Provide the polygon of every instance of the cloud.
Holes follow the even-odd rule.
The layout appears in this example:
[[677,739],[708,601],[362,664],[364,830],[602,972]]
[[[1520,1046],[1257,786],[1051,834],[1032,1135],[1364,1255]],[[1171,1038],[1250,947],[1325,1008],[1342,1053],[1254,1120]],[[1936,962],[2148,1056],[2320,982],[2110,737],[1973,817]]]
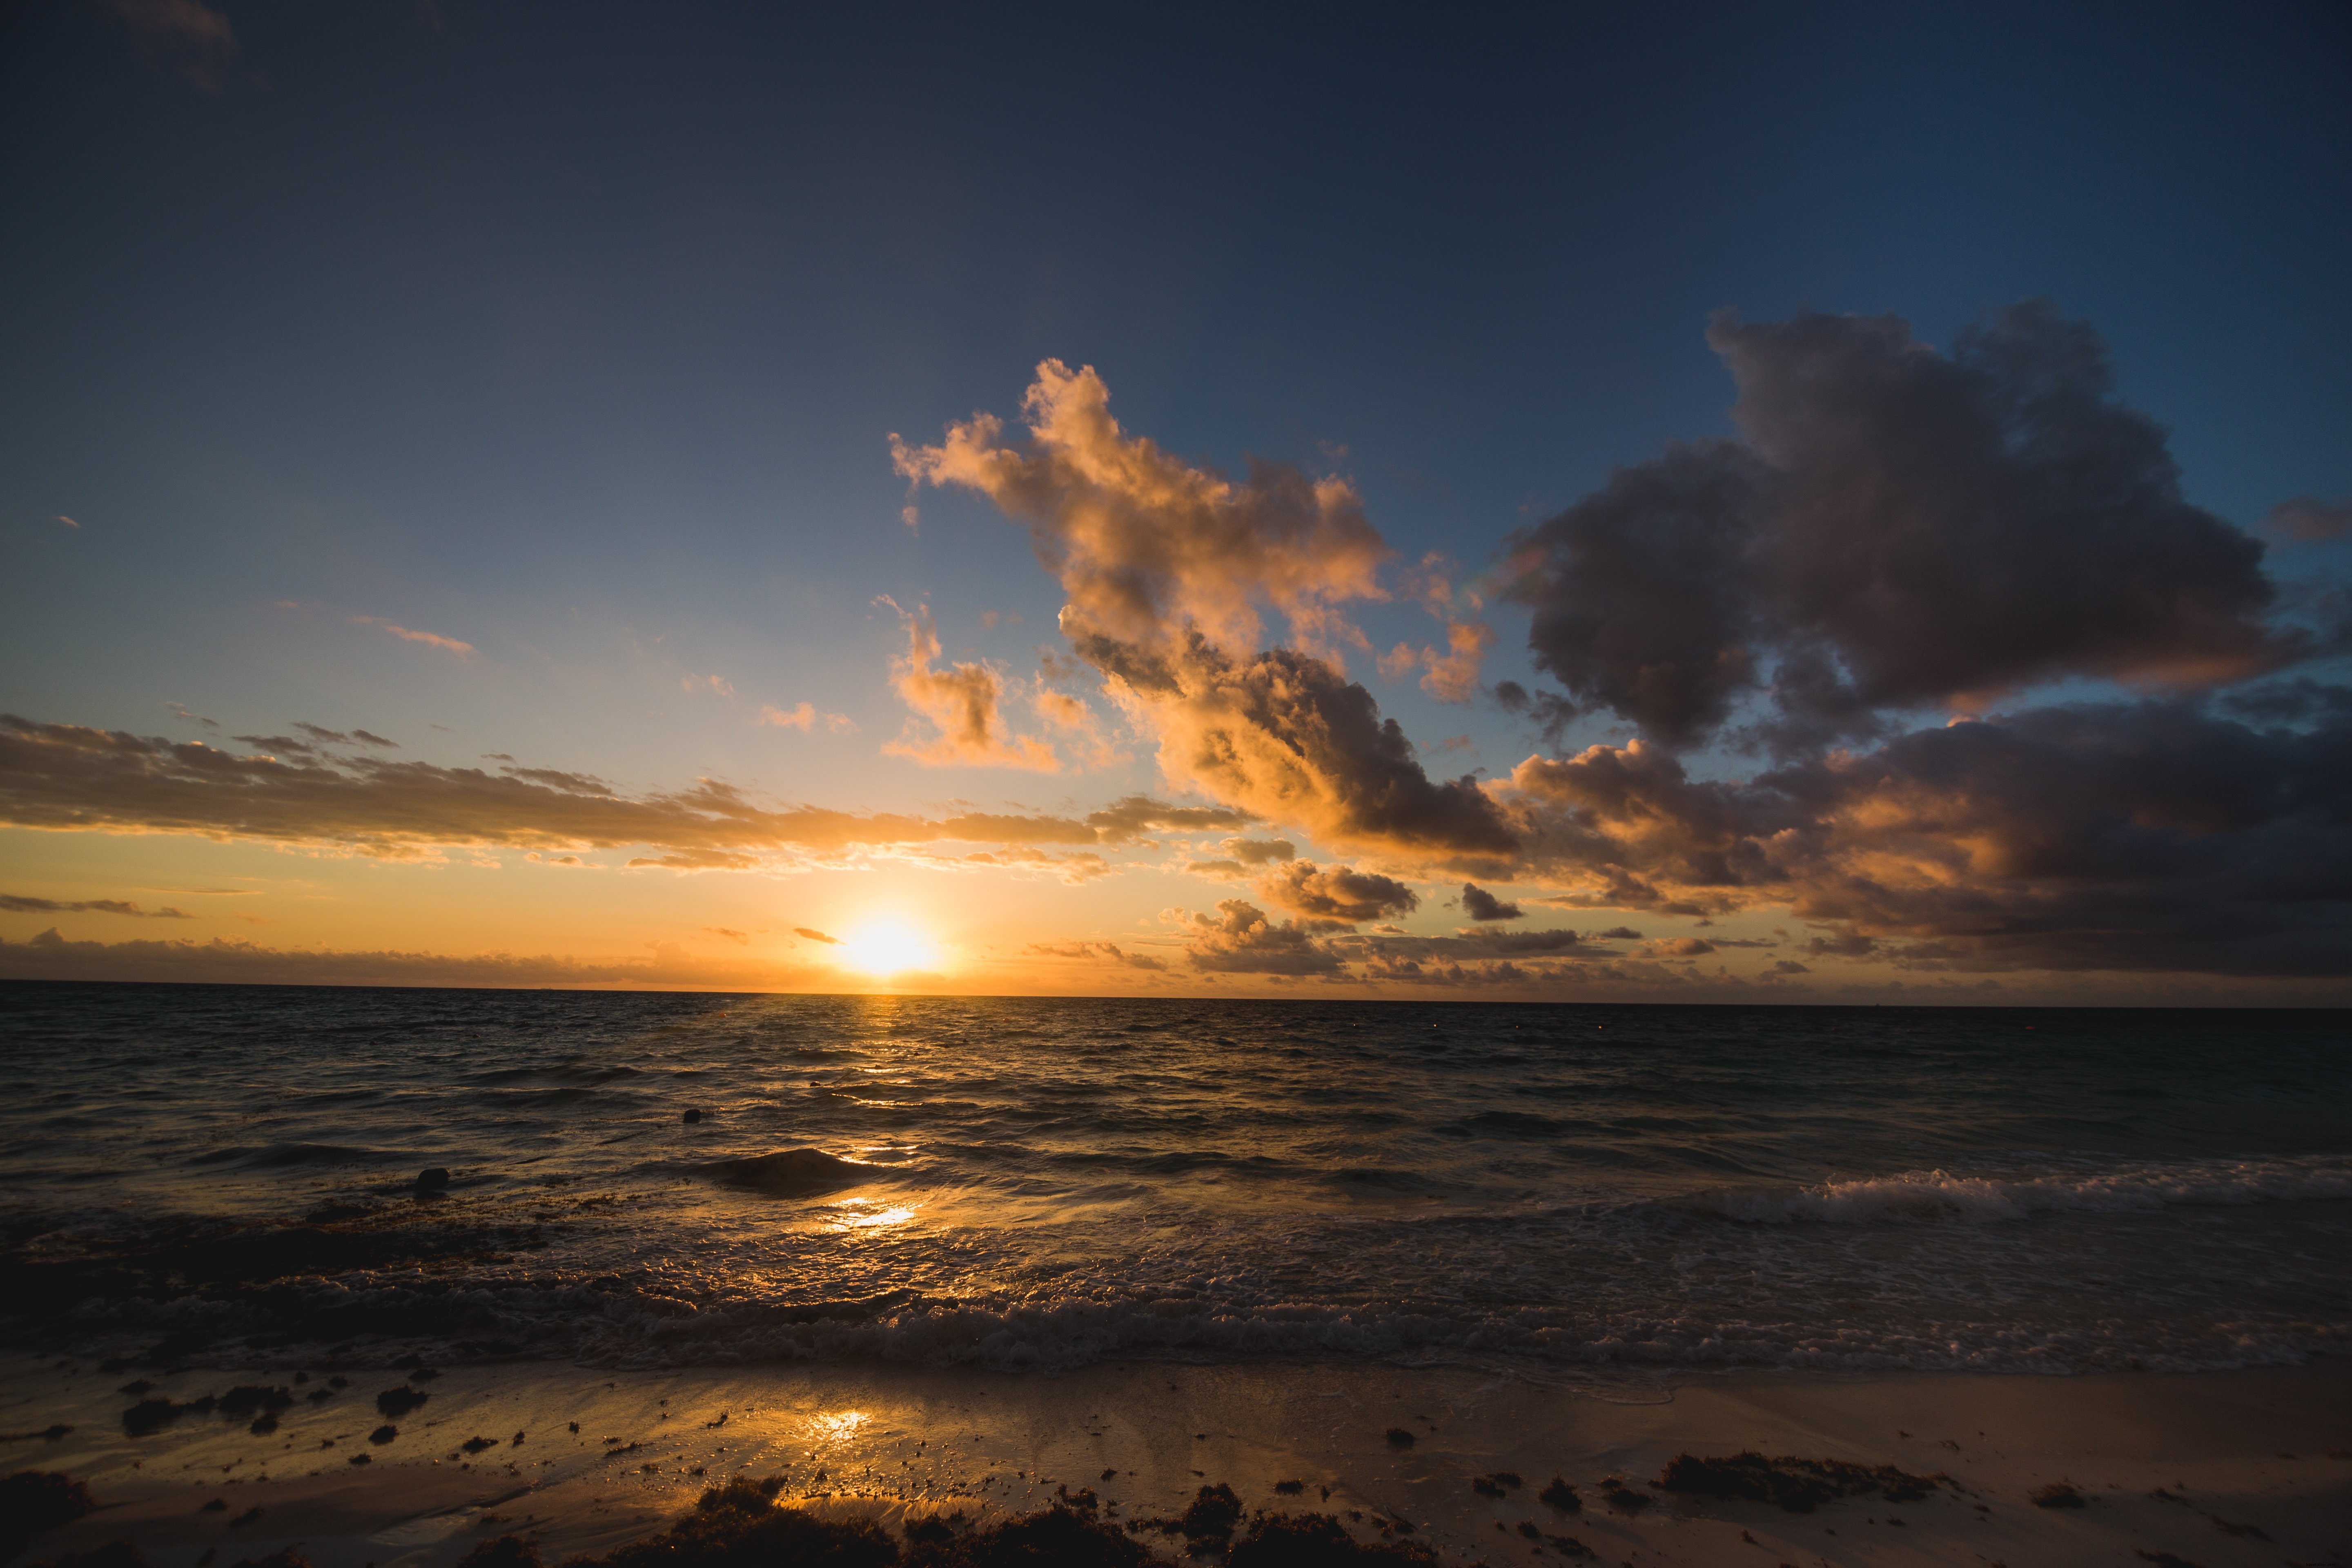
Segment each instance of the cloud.
[[2264,517],[2264,528],[2282,538],[2299,542],[2316,542],[2341,537],[2352,530],[2352,497],[2327,501],[2307,494],[2296,496],[2273,508]]
[[1110,766],[1126,760],[1103,731],[1098,715],[1082,700],[1041,685],[1033,691],[1031,704],[1041,719],[1062,734],[1078,752],[1078,759],[1082,766],[1096,768]]
[[838,733],[856,730],[857,726],[846,714],[821,711],[810,701],[803,700],[791,710],[781,709],[772,704],[763,705],[758,723],[777,727],[796,729],[805,733],[812,733],[820,723],[830,732]]
[[1672,753],[1643,741],[1520,763],[1506,788],[1536,861],[1559,880],[1585,880],[1586,890],[1557,900],[1695,915],[1777,904],[1832,933],[1823,951],[1868,961],[1952,969],[2185,970],[2242,975],[2341,975],[2352,972],[2352,705],[2327,709],[2306,728],[2253,726],[2218,716],[2193,700],[2150,700],[2039,708],[1903,735],[1867,753],[1830,752],[1740,781],[1694,780]]
[[1181,462],[1146,438],[1127,437],[1108,412],[1108,390],[1090,366],[1074,374],[1057,359],[1042,363],[1022,405],[1033,438],[1017,448],[1002,442],[1002,423],[984,414],[950,428],[940,447],[911,448],[892,437],[898,470],[916,482],[962,484],[986,494],[1029,530],[1037,555],[1071,595],[1063,626],[1129,643],[1158,644],[1189,625],[1222,644],[1255,645],[1261,627],[1255,602],[1262,595],[1297,626],[1335,628],[1335,607],[1349,600],[1386,598],[1376,574],[1392,552],[1365,519],[1354,489],[1339,479],[1312,479],[1287,466],[1255,463],[1244,484]]
[[[941,648],[929,607],[919,605],[912,612],[900,611],[908,637],[908,651],[891,661],[892,687],[916,715],[900,739],[885,743],[882,751],[929,765],[1006,766],[1049,773],[1061,771],[1062,763],[1049,743],[1011,731],[1003,718],[1003,679],[985,663],[955,663],[943,671],[932,668]],[[920,736],[924,722],[935,731],[927,741]]]
[[471,644],[429,632],[410,629],[379,617],[361,616],[352,617],[352,623],[377,626],[402,639],[445,649],[462,658],[471,656],[478,651]]
[[1524,912],[1519,905],[1496,899],[1493,894],[1473,884],[1465,883],[1462,890],[1462,906],[1467,917],[1475,921],[1503,921],[1521,919]]
[[1138,795],[1121,798],[1107,807],[1088,814],[1085,821],[1105,844],[1120,845],[1154,832],[1194,833],[1246,827],[1254,820],[1245,813],[1220,806],[1179,806]]
[[376,735],[363,729],[355,728],[352,732],[352,738],[359,742],[373,747],[384,749],[399,749],[400,742]]
[[1183,913],[1181,921],[1188,935],[1187,952],[1192,967],[1204,972],[1291,975],[1330,974],[1341,970],[1341,960],[1327,946],[1315,939],[1310,927],[1295,921],[1273,923],[1259,909],[1243,900],[1220,900],[1217,915]]
[[65,940],[52,928],[22,943],[0,939],[0,976],[21,979],[255,984],[521,987],[612,985],[634,989],[676,987],[703,990],[761,990],[835,983],[829,973],[750,957],[706,958],[663,943],[650,955],[620,962],[502,952],[467,955],[391,950],[351,951],[271,948],[243,940],[96,942]]
[[1649,955],[1655,958],[1671,959],[1692,959],[1717,952],[1715,944],[1704,939],[1690,937],[1665,939],[1650,944]]
[[127,28],[139,53],[151,63],[173,69],[204,90],[216,93],[226,89],[236,73],[241,48],[228,17],[196,0],[105,0],[104,8]]
[[[320,744],[349,744],[352,739],[348,733],[334,731],[304,721],[297,721],[293,727],[310,736],[312,742]],[[235,737],[241,740],[247,737]]]
[[706,926],[698,929],[707,933],[715,935],[740,944],[748,944],[749,939],[748,933],[730,928],[712,926]]
[[216,730],[221,728],[220,724],[213,719],[194,714],[179,702],[167,702],[163,705],[177,718],[184,721],[194,722],[206,729]]
[[1467,703],[1477,695],[1483,658],[1496,640],[1496,633],[1482,621],[1449,621],[1447,626],[1448,647],[1443,652],[1428,646],[1417,650],[1403,641],[1378,659],[1378,668],[1388,679],[1400,679],[1418,668],[1425,670],[1419,683],[1423,689],[1443,702]]
[[809,941],[829,945],[840,945],[840,940],[814,929],[804,928],[793,928],[793,934]]
[[69,516],[62,514],[58,514],[55,520],[70,529],[79,530],[81,525],[78,521]]
[[[1507,851],[1511,832],[1471,779],[1432,782],[1401,731],[1340,666],[1342,649],[1369,647],[1345,614],[1349,605],[1387,599],[1378,574],[1393,554],[1365,517],[1354,488],[1339,477],[1313,478],[1291,466],[1254,461],[1244,481],[1174,458],[1147,438],[1127,436],[1108,414],[1108,390],[1095,373],[1045,361],[1023,402],[1028,438],[1008,443],[1001,422],[985,414],[950,426],[940,446],[914,448],[893,437],[897,467],[914,482],[971,487],[1027,528],[1034,552],[1066,592],[1059,629],[1139,731],[1157,738],[1160,772],[1172,784],[1266,819],[1302,825],[1328,843],[1444,854]],[[1262,647],[1267,611],[1285,618],[1290,646]]]
[[1150,954],[1125,952],[1115,943],[1105,942],[1076,942],[1060,943],[1031,942],[1025,950],[1033,955],[1073,959],[1105,959],[1124,966],[1150,972],[1165,972],[1169,967],[1164,960]]
[[1227,838],[1217,847],[1225,854],[1242,864],[1255,866],[1289,861],[1296,858],[1296,847],[1289,841],[1281,839],[1259,840],[1245,838]]
[[1138,826],[1205,816],[1200,826],[1230,829],[1245,824],[1229,810],[1170,807],[1135,796],[1086,821],[1043,816],[965,812],[937,818],[889,814],[861,815],[807,805],[768,810],[723,782],[705,779],[684,790],[637,796],[625,795],[587,774],[505,764],[496,773],[362,755],[343,760],[241,757],[208,745],[0,716],[0,823],[48,830],[184,833],[219,838],[337,846],[370,855],[398,857],[448,844],[574,850],[643,846],[665,851],[680,865],[734,865],[733,857],[955,842],[1091,847],[1119,843]]
[[992,631],[1001,625],[1022,625],[1025,618],[1020,611],[1004,611],[984,610],[980,613],[979,619],[983,631]]
[[681,689],[689,693],[704,690],[730,699],[735,696],[735,689],[731,683],[714,672],[705,676],[688,674],[681,677]]
[[112,900],[60,901],[28,896],[0,894],[0,911],[26,913],[98,912],[131,917],[186,920],[195,918],[174,907],[166,906],[154,910],[142,910],[135,902]]
[[2075,675],[2184,689],[2242,679],[2304,656],[2313,639],[2267,619],[2275,597],[2257,540],[2185,501],[2162,428],[2116,401],[2104,342],[2087,327],[2032,301],[1961,333],[1948,357],[1915,342],[1901,320],[1813,314],[1754,325],[1718,316],[1707,336],[1739,387],[1733,413],[1742,439],[1674,446],[1512,542],[1510,595],[1531,609],[1534,659],[1586,710],[1615,712],[1655,742],[1678,748],[1707,739],[1748,697],[1766,697],[1778,717],[1764,735],[1786,752],[1878,731],[1877,709],[1980,703],[2003,691]]
[[1325,869],[1308,862],[1294,860],[1258,880],[1258,891],[1271,902],[1318,922],[1352,924],[1406,913],[1418,907],[1419,897],[1402,883],[1387,877],[1339,866]]

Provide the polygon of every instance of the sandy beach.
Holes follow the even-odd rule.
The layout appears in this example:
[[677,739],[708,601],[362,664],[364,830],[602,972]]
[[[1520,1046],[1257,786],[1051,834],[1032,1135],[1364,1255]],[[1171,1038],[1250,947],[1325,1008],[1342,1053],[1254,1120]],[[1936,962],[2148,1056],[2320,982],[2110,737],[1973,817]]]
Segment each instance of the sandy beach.
[[[131,1373],[19,1360],[4,1383],[7,1469],[61,1470],[88,1484],[101,1510],[36,1539],[25,1562],[128,1540],[160,1568],[236,1561],[293,1544],[319,1568],[444,1568],[482,1540],[512,1531],[534,1540],[550,1561],[601,1552],[657,1531],[724,1477],[784,1475],[782,1499],[830,1515],[866,1513],[894,1528],[934,1513],[1024,1511],[1089,1487],[1118,1520],[1177,1512],[1202,1484],[1229,1483],[1248,1509],[1335,1511],[1368,1539],[1403,1528],[1447,1559],[1679,1564],[2132,1564],[2176,1560],[2212,1567],[2352,1562],[2352,1362],[2330,1359],[2292,1370],[2077,1376],[1739,1374],[1644,1383],[1537,1384],[1507,1367],[1118,1363],[1054,1376],[841,1363],[631,1374],[532,1364],[453,1365],[418,1383],[380,1365],[272,1372],[180,1370],[138,1396],[185,1403],[242,1385],[279,1386],[297,1397],[265,1435],[243,1419],[188,1411],[142,1437],[124,1433]],[[1675,1456],[1742,1452],[1883,1466],[1937,1479],[1923,1500],[1855,1494],[1799,1514],[1768,1503],[1685,1495],[1650,1486]],[[426,1398],[389,1422],[375,1396],[404,1386]],[[1538,1500],[1556,1477],[1577,1492],[1576,1510]],[[2042,1506],[2033,1493],[2069,1487],[2079,1505]]]

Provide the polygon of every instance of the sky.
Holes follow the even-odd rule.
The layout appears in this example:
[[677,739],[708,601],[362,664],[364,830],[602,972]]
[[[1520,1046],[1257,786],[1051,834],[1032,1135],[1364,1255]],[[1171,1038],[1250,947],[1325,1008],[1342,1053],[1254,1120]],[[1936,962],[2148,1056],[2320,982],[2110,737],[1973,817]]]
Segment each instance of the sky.
[[0,977],[1480,999],[2343,1005],[2352,963],[2352,15],[2340,5],[1236,8],[1121,18],[1093,9],[29,0],[0,20]]

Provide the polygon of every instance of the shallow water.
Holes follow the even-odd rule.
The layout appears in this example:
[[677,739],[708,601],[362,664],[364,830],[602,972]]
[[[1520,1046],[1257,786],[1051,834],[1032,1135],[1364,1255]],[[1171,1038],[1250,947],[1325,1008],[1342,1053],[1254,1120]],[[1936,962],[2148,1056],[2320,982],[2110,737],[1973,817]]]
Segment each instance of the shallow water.
[[[0,1220],[21,1341],[215,1355],[366,1339],[627,1366],[861,1355],[1044,1368],[1139,1352],[1215,1359],[1299,1352],[1593,1369],[1734,1365],[2053,1371],[2273,1364],[2352,1348],[2352,1067],[2342,1014],[953,999],[15,984],[0,988]],[[831,1192],[754,1192],[712,1180],[709,1163],[804,1146],[863,1165]],[[451,1170],[445,1195],[415,1195],[424,1166]]]

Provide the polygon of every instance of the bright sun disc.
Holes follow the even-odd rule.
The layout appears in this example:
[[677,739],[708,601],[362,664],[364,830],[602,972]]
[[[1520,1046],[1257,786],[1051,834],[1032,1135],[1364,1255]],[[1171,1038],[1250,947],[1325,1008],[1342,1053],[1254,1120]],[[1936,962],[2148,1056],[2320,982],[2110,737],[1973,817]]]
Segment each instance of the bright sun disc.
[[938,957],[935,948],[927,937],[905,924],[881,920],[861,927],[844,941],[843,961],[850,967],[877,976],[937,967]]

